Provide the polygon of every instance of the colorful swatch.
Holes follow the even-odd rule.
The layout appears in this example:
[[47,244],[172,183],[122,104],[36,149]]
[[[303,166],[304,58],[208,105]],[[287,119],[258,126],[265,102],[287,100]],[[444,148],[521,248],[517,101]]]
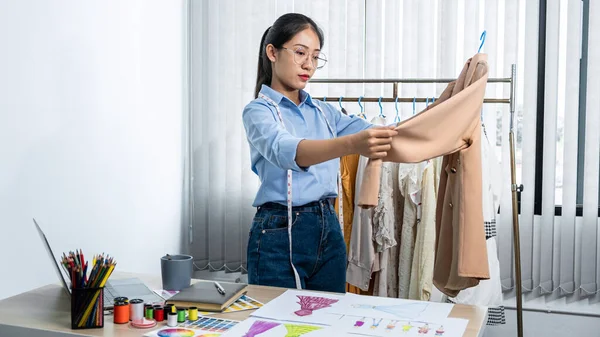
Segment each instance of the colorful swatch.
[[236,321],[224,319],[203,316],[198,318],[198,320],[192,321],[187,321],[178,325],[179,327],[197,329],[212,332],[222,333],[226,332],[240,322]]
[[191,330],[187,329],[179,328],[169,328],[158,331],[157,334],[160,337],[191,337],[195,336],[195,332]]
[[[224,313],[228,313],[241,311],[257,309],[265,305],[263,303],[248,296],[244,295],[233,303],[222,312]],[[199,314],[202,315],[208,315],[217,314],[220,312],[212,312],[200,311]]]

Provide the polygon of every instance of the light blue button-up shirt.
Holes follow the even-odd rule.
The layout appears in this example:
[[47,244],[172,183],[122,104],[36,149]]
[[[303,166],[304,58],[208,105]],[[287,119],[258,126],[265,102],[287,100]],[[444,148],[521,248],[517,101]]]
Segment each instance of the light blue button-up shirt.
[[355,133],[371,127],[370,123],[359,117],[345,115],[330,105],[314,99],[305,91],[300,91],[301,102],[298,106],[282,94],[263,84],[260,92],[278,104],[285,126],[281,125],[275,108],[263,99],[259,98],[250,102],[243,111],[243,120],[251,154],[251,169],[259,176],[261,184],[253,204],[256,207],[268,202],[273,202],[286,205],[287,185],[287,170],[292,169],[292,205],[298,206],[323,199],[337,196],[337,176],[339,169],[339,159],[335,159],[305,168],[300,168],[295,161],[298,143],[304,139],[328,139],[333,137],[317,106],[322,109],[334,132],[338,137]]

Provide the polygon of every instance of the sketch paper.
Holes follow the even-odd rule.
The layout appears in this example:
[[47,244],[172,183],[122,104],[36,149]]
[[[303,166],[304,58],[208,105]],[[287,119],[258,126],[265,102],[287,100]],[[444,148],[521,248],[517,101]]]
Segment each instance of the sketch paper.
[[453,307],[453,304],[440,303],[399,299],[395,298],[388,298],[373,296],[366,296],[347,293],[336,305],[322,310],[322,313],[331,313],[352,316],[404,320],[410,320],[426,322],[438,322],[448,317],[449,314]]
[[342,295],[334,295],[315,292],[305,291],[288,290],[250,315],[254,317],[259,317],[277,320],[314,324],[333,325],[339,320],[340,315],[332,315],[324,312],[324,309],[336,307],[344,296]]
[[377,337],[397,336],[408,337],[462,337],[469,321],[464,319],[448,318],[433,323],[414,321],[406,321],[393,319],[343,316],[336,325],[331,327],[334,331],[343,333]]
[[329,327],[322,326],[303,323],[280,321],[266,319],[262,318],[250,317],[237,325],[229,331],[220,337],[312,337],[353,336],[357,336],[336,331]]

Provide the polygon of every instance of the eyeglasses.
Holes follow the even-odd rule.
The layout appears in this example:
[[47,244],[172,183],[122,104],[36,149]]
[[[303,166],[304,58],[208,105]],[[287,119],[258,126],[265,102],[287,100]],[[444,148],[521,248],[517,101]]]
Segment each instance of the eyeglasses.
[[[283,49],[293,53],[294,57],[294,62],[299,65],[304,65],[307,61],[310,55],[306,49],[302,47],[296,47],[294,50],[284,47],[279,48]],[[316,69],[320,69],[324,67],[327,62],[327,59],[324,53],[320,52],[316,52],[310,57],[311,63]]]

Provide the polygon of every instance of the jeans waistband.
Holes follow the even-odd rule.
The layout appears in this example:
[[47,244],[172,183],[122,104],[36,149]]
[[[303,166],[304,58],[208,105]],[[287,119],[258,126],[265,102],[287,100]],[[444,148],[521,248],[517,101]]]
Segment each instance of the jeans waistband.
[[[318,201],[311,202],[303,205],[297,206],[292,206],[292,211],[315,211],[321,209],[322,207],[329,206],[333,207],[335,203],[335,198],[326,198]],[[272,202],[268,202],[256,208],[259,210],[263,209],[282,210],[287,210],[287,206],[277,203]]]

